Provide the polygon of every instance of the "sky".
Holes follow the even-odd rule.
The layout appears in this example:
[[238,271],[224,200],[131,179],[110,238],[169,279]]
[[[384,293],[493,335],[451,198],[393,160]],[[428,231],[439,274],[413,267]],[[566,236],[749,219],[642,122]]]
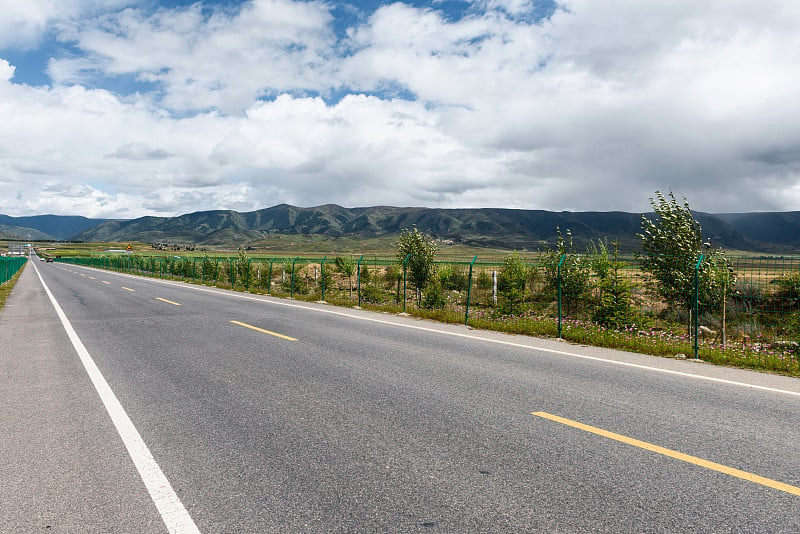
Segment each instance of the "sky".
[[306,207],[332,203],[347,206],[495,207],[560,211],[648,211],[656,190],[687,198],[693,210],[709,212],[800,211],[800,3],[783,0],[563,0],[298,1],[294,0],[0,0],[0,213],[14,216],[52,214],[107,218],[177,215],[211,209],[255,210],[283,203]]

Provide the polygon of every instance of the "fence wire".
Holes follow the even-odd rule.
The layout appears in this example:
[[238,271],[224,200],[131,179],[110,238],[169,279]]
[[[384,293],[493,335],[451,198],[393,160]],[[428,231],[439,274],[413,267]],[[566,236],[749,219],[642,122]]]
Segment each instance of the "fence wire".
[[10,280],[24,265],[27,261],[27,257],[4,257],[0,256],[0,285],[4,284]]
[[396,258],[356,256],[292,257],[153,256],[114,255],[57,260],[100,268],[291,298],[412,314],[469,326],[523,334],[559,337],[571,341],[664,355],[677,354],[797,374],[800,337],[800,257],[728,256],[729,280],[692,293],[689,284],[684,300],[666,297],[662,287],[643,269],[640,257],[618,257],[599,262],[597,255],[507,257],[500,261],[439,259],[422,287],[416,287],[405,262]]

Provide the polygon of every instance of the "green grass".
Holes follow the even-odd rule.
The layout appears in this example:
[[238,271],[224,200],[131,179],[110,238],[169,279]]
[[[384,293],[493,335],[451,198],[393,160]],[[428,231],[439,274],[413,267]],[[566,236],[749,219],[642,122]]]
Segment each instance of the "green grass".
[[[397,237],[361,238],[351,236],[338,238],[314,235],[274,235],[248,244],[246,251],[251,258],[295,257],[332,258],[339,255],[352,255],[369,257],[394,258],[396,254]],[[107,255],[109,250],[124,250],[130,244],[133,254],[148,255],[160,255],[188,257],[229,257],[238,255],[238,248],[227,246],[203,246],[191,251],[156,250],[148,244],[139,242],[64,243],[60,242],[36,243],[36,247],[44,255],[71,257],[88,257],[100,255]],[[495,248],[485,248],[454,244],[439,244],[437,258],[442,259],[456,258],[467,262],[476,255],[484,261],[499,261],[512,251]]]

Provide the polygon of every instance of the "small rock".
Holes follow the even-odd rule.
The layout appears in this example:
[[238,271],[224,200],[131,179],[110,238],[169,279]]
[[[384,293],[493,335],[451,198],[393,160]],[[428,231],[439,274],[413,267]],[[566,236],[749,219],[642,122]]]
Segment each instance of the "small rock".
[[683,360],[687,359],[687,357],[685,354],[679,353],[675,355],[675,357],[676,359]]

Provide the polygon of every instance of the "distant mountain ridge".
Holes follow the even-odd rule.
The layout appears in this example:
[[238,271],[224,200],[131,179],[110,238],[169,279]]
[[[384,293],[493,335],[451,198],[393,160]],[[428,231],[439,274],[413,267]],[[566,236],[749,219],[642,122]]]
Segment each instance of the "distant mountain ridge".
[[79,216],[41,215],[37,216],[15,217],[0,214],[0,236],[6,239],[33,240],[67,240],[88,229],[108,221],[110,219],[91,219]]
[[[452,209],[383,206],[347,208],[332,204],[308,208],[280,205],[245,213],[228,210],[201,211],[174,217],[145,217],[129,220],[107,220],[51,216],[16,218],[0,215],[0,225],[22,226],[55,238],[84,241],[130,241],[182,243],[212,246],[238,246],[253,243],[271,234],[321,234],[333,237],[356,236],[367,238],[399,234],[401,230],[414,227],[438,238],[471,245],[534,250],[556,241],[556,227],[571,231],[579,249],[598,239],[618,240],[625,250],[638,249],[641,214],[625,212],[558,212],[496,208]],[[693,212],[702,226],[704,237],[714,245],[732,249],[772,253],[800,252],[800,212],[737,213],[713,214]],[[77,229],[72,235],[67,229]]]
[[[145,217],[128,221],[110,221],[81,232],[75,239],[89,241],[107,241],[182,242],[210,245],[241,244],[255,241],[271,233],[292,234],[322,234],[334,237],[357,235],[365,238],[399,234],[404,229],[414,227],[436,237],[472,245],[534,250],[556,240],[556,227],[571,230],[577,246],[582,247],[601,238],[619,241],[625,249],[638,248],[636,234],[640,229],[641,214],[622,212],[561,212],[492,208],[469,209],[409,208],[383,206],[352,208],[331,205],[303,208],[281,204],[269,208],[243,213],[227,210],[204,211],[173,217]],[[718,215],[695,212],[695,216],[702,226],[705,235],[714,245],[733,249],[769,252],[788,252],[800,249],[800,212],[733,214]],[[769,229],[780,228],[780,235],[770,234]]]

